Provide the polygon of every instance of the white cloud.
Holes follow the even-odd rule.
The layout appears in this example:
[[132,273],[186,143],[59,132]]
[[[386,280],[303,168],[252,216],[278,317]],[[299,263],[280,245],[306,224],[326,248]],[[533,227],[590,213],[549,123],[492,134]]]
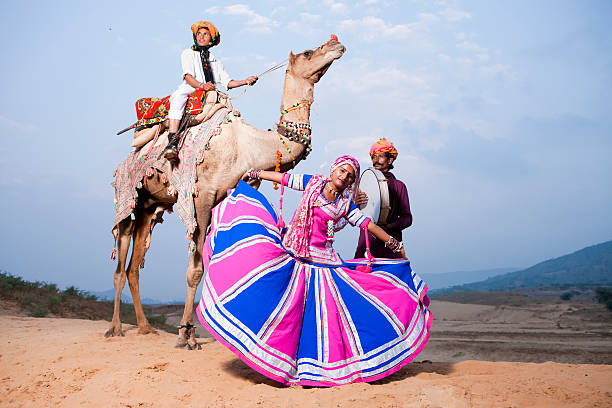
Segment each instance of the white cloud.
[[329,8],[332,13],[344,13],[348,11],[348,10],[345,4],[340,2],[336,2],[332,0],[324,0],[324,4]]
[[40,129],[35,125],[30,123],[25,123],[13,120],[2,115],[0,115],[0,126],[9,128],[25,133],[29,133],[34,132]]
[[206,13],[211,14],[222,14],[227,15],[242,16],[247,18],[247,22],[244,31],[263,33],[272,33],[272,27],[278,26],[278,23],[274,20],[268,17],[258,14],[247,5],[245,4],[235,4],[223,7],[215,6],[206,9]]
[[291,21],[287,24],[287,28],[292,31],[296,32],[309,37],[321,31],[319,22],[321,21],[321,16],[317,14],[313,14],[305,12],[299,14],[299,19]]
[[495,64],[488,66],[484,66],[480,68],[480,72],[484,75],[491,77],[507,77],[511,79],[515,79],[515,74],[509,65],[505,64]]
[[478,53],[485,53],[489,50],[485,48],[480,46],[474,42],[465,40],[457,44],[457,48]]
[[[425,15],[426,20],[422,20],[414,23],[393,25],[377,17],[371,16],[367,16],[357,20],[344,20],[340,22],[339,26],[341,30],[355,31],[359,31],[363,39],[367,41],[372,41],[382,38],[380,37],[400,40],[405,39],[418,34],[421,35],[420,32],[427,30],[427,24],[431,23],[430,15]],[[364,27],[376,27],[376,30],[365,30]]]
[[439,12],[439,14],[446,18],[449,21],[454,22],[459,21],[465,19],[471,19],[471,14],[467,12],[459,10],[451,9],[446,9],[444,10]]

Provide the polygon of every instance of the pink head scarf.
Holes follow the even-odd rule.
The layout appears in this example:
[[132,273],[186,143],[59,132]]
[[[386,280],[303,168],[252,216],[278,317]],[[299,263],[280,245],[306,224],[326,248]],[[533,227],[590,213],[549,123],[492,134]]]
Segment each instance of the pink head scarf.
[[[292,219],[285,238],[284,244],[286,248],[291,250],[294,254],[300,257],[306,257],[310,256],[309,246],[311,233],[314,219],[314,203],[324,184],[330,180],[330,178],[322,175],[314,175],[308,183],[305,189],[297,209]],[[355,172],[355,182],[343,191],[340,200],[353,200],[358,190],[360,171],[360,166],[358,161],[353,156],[345,155],[336,159],[332,164],[330,170],[330,174],[339,167],[346,164],[352,166]],[[342,218],[335,225],[336,231],[342,228],[346,225],[346,221]]]

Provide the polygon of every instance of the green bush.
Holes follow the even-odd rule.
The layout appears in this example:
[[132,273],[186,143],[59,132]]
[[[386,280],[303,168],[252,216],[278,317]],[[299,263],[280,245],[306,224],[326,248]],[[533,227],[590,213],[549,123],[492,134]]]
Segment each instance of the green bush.
[[167,318],[165,314],[157,315],[150,315],[145,313],[145,315],[150,324],[154,326],[159,325],[165,325],[166,323]]
[[73,286],[71,286],[66,289],[65,289],[63,293],[70,296],[80,297],[82,296],[82,292],[80,290]]
[[29,316],[34,317],[46,317],[49,312],[49,311],[46,306],[37,304],[29,308]]
[[596,289],[596,295],[598,302],[604,304],[609,311],[612,311],[612,288],[606,287],[607,288],[601,287]]

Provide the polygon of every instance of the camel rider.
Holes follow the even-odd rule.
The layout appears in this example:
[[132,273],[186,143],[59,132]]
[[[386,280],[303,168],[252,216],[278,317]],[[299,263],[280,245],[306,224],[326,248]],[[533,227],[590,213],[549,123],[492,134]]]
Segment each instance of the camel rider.
[[169,121],[169,133],[168,138],[169,142],[164,152],[164,157],[170,161],[178,160],[178,151],[177,147],[179,140],[177,135],[178,129],[189,95],[194,92],[197,88],[201,88],[205,91],[215,90],[219,84],[224,86],[227,90],[245,85],[253,85],[257,80],[258,76],[251,76],[241,81],[232,80],[221,63],[209,50],[213,46],[218,45],[220,41],[220,34],[212,22],[200,21],[191,25],[194,41],[194,45],[189,49],[184,50],[181,55],[182,73],[183,80],[176,91],[170,96],[170,107],[168,115]]
[[[386,224],[379,226],[386,232],[398,241],[402,243],[402,230],[409,227],[412,223],[413,218],[411,213],[409,199],[405,184],[396,178],[390,171],[393,167],[393,162],[397,159],[398,153],[396,149],[391,142],[383,137],[370,148],[370,155],[373,167],[382,172],[387,181],[390,208]],[[376,258],[399,258],[398,254],[394,252],[382,241],[377,239],[370,233],[370,253]],[[365,255],[366,245],[364,232],[362,229],[355,253],[355,258],[363,258]],[[367,203],[367,195],[360,190],[355,202],[358,206]]]

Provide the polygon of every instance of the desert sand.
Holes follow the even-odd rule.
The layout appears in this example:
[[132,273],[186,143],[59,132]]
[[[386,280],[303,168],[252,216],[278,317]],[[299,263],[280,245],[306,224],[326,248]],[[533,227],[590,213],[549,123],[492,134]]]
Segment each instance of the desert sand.
[[[106,339],[103,335],[109,323],[105,321],[49,318],[33,318],[8,314],[0,315],[0,407],[56,406],[63,407],[89,406],[97,407],[436,407],[612,407],[612,364],[571,364],[554,362],[480,361],[469,359],[473,351],[495,343],[482,357],[521,356],[520,347],[531,349],[543,359],[553,356],[559,348],[562,356],[574,355],[573,349],[588,348],[594,354],[585,356],[586,360],[605,354],[610,358],[610,340],[606,333],[589,340],[579,333],[573,340],[579,341],[565,349],[566,333],[559,333],[560,340],[549,336],[559,329],[550,316],[533,323],[530,313],[487,306],[432,303],[432,309],[439,313],[428,348],[411,363],[398,372],[378,382],[354,384],[333,388],[285,387],[250,369],[219,343],[210,337],[201,337],[202,350],[192,351],[174,348],[175,335],[163,332],[156,335],[139,335],[134,327],[125,324],[126,336]],[[526,334],[512,341],[506,336],[513,330],[541,333],[528,338]],[[473,330],[484,333],[483,347],[479,346]],[[491,327],[472,327],[481,319],[486,323],[487,313]],[[502,345],[519,343],[518,352]],[[512,328],[514,320],[521,322],[518,327]]]

